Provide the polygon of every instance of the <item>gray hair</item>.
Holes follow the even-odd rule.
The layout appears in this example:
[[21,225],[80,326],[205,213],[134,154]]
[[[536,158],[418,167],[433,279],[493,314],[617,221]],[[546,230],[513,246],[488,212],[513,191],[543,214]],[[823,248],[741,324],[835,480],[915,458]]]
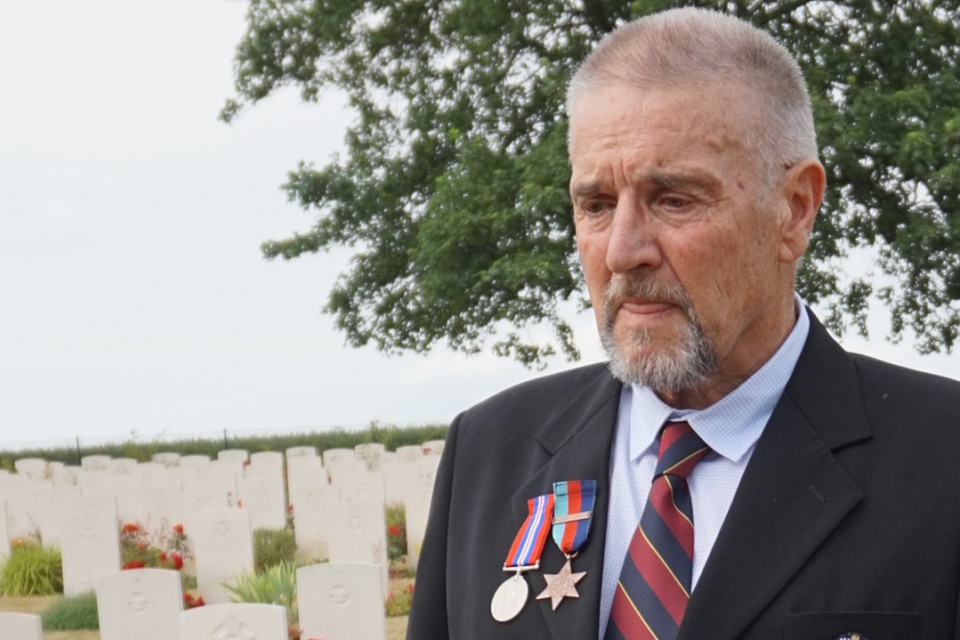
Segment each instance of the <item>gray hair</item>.
[[774,186],[784,168],[806,159],[817,157],[817,145],[809,93],[799,65],[789,52],[765,32],[730,15],[704,9],[682,8],[654,14],[623,25],[607,35],[581,65],[572,78],[567,90],[567,113],[572,116],[577,101],[585,94],[603,85],[618,84],[639,88],[706,86],[736,82],[755,92],[762,111],[746,130],[746,142],[758,156],[757,168],[763,192]]

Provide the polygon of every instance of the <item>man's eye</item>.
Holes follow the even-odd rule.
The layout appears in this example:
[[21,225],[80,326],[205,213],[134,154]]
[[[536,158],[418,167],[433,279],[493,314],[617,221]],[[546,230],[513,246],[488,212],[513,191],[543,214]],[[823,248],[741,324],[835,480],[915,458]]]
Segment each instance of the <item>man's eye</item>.
[[581,206],[581,209],[585,214],[593,216],[601,215],[615,208],[615,203],[611,201],[602,199],[597,199],[584,202]]

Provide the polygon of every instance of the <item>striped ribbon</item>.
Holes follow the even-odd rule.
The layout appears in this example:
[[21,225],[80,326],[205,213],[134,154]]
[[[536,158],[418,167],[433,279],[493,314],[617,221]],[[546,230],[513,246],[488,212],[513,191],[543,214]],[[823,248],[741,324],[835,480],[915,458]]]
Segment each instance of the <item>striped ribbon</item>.
[[554,509],[554,524],[552,530],[553,539],[564,554],[568,556],[577,552],[586,541],[589,533],[596,492],[596,480],[577,480],[554,483],[555,504]]
[[503,569],[537,567],[547,536],[552,518],[554,506],[554,494],[547,494],[528,500],[528,515],[517,534],[508,555]]

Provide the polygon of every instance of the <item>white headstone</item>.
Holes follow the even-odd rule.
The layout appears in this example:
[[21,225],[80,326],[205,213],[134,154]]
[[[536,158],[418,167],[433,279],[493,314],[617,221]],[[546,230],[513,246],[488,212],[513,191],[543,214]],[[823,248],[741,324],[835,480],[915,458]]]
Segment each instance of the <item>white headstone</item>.
[[439,439],[423,442],[422,449],[425,454],[440,454],[443,450],[443,448],[446,440]]
[[405,487],[405,494],[403,499],[405,512],[408,566],[417,567],[419,556],[425,532],[431,502],[434,483],[432,479],[419,477],[415,481]]
[[86,495],[93,494],[104,493],[106,489],[108,474],[104,469],[96,468],[84,468],[78,476],[77,479],[82,494]]
[[301,603],[299,617],[302,638],[322,638],[326,640],[386,640],[384,596],[380,586],[380,571],[376,565],[356,563],[326,563],[297,568],[298,599]]
[[262,604],[234,603],[228,604],[209,605],[184,611],[180,615],[180,640],[288,640],[288,630],[286,609],[281,606]]
[[181,456],[179,463],[180,467],[185,467],[194,468],[201,471],[207,470],[210,462],[209,456],[196,454],[192,455]]
[[336,458],[326,465],[327,472],[332,483],[339,483],[345,481],[348,477],[356,476],[370,472],[365,462],[359,459],[345,458]]
[[0,640],[42,640],[41,618],[35,615],[4,612],[0,612]]
[[86,511],[81,508],[71,507],[62,523],[61,546],[64,587],[64,595],[73,596],[92,590],[96,578],[121,571],[121,558],[119,542],[119,529],[115,515],[107,513]]
[[99,640],[180,640],[179,615],[183,608],[183,600],[180,575],[177,571],[158,569],[134,569],[103,576],[96,580],[95,586],[99,623]]
[[375,471],[379,469],[379,466],[386,452],[385,445],[378,443],[357,444],[354,449],[356,458],[363,461],[366,465],[368,471]]
[[133,473],[138,465],[138,461],[136,459],[128,458],[118,458],[107,461],[106,466],[107,471],[112,474],[125,475]]
[[240,472],[231,464],[224,465],[217,463],[211,463],[207,470],[199,472],[196,477],[196,488],[200,488],[214,490],[232,505],[237,505],[238,491],[237,483]]
[[328,507],[330,519],[328,530],[329,555],[331,562],[359,562],[377,564],[381,571],[381,585],[383,593],[387,593],[389,565],[387,550],[385,513],[382,505],[367,503],[342,503]]
[[151,460],[154,462],[162,464],[165,466],[179,466],[181,454],[174,452],[160,452],[152,455]]
[[383,474],[376,472],[362,472],[344,478],[334,484],[340,488],[340,500],[345,503],[360,502],[385,505],[385,498],[384,479]]
[[278,470],[256,474],[239,479],[238,485],[239,491],[239,497],[242,504],[250,513],[251,523],[253,528],[283,529],[286,525],[286,506],[282,471]]
[[416,462],[423,454],[422,447],[417,445],[409,445],[396,448],[396,455],[402,460],[408,462]]
[[224,461],[224,460],[244,463],[249,460],[249,451],[242,449],[227,449],[218,451],[217,460]]
[[85,470],[98,470],[105,471],[108,463],[111,459],[111,457],[106,455],[92,455],[88,456],[81,457],[81,467]]
[[339,490],[334,486],[324,483],[298,485],[296,502],[292,502],[293,507],[294,529],[297,546],[297,558],[304,562],[313,562],[327,559],[329,555],[328,542],[328,530],[331,519],[329,507],[339,503]]
[[11,548],[8,533],[6,515],[6,503],[0,499],[0,565],[2,565],[2,561],[9,556]]
[[17,473],[31,480],[38,480],[47,478],[52,474],[52,470],[49,464],[45,459],[39,458],[23,458],[15,461],[14,466]]
[[51,483],[41,491],[39,498],[39,520],[38,525],[40,530],[41,538],[46,545],[58,544],[61,538],[63,515],[69,510],[70,506],[80,499],[80,489],[74,485],[56,484]]
[[286,456],[289,463],[289,458],[298,457],[316,457],[317,453],[316,448],[312,446],[296,446],[286,449]]
[[301,456],[288,459],[287,477],[289,496],[289,501],[293,504],[295,492],[294,486],[300,484],[307,484],[328,483],[329,479],[325,468],[322,464],[322,460],[318,457]]
[[250,464],[246,468],[246,473],[265,471],[278,471],[282,473],[284,466],[284,461],[283,454],[279,452],[269,451],[264,452],[258,452],[251,454],[249,460]]
[[230,602],[229,593],[222,583],[234,584],[239,575],[252,571],[254,562],[252,536],[249,512],[244,508],[209,508],[193,510],[184,531],[191,541],[194,552],[199,593],[209,605]]
[[324,466],[329,467],[331,463],[344,459],[355,459],[355,454],[353,449],[339,448],[335,448],[329,449],[323,451],[322,455]]

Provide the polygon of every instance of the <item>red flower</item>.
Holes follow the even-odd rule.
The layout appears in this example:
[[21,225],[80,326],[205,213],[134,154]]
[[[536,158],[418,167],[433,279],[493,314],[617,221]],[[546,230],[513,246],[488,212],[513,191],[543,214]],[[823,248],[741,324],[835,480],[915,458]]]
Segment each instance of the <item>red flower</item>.
[[140,529],[139,525],[135,523],[125,523],[122,528],[121,533],[126,534],[136,534]]
[[389,535],[395,537],[400,537],[401,533],[399,526],[395,524],[388,526],[388,531]]
[[184,531],[183,526],[182,524],[177,524],[172,527],[172,529],[175,533],[179,535],[183,535]]
[[197,597],[195,601],[194,606],[198,607],[200,606],[204,606],[205,604],[204,600],[203,600],[202,596],[198,597]]
[[167,559],[167,555],[165,552],[161,552],[160,556],[160,560],[161,562],[165,562]]
[[132,560],[122,565],[122,570],[137,569],[145,567],[144,562],[139,560]]
[[141,550],[146,550],[147,546],[148,545],[144,542],[140,542],[139,544],[138,542],[138,549]]
[[183,561],[182,557],[179,553],[174,552],[171,555],[174,565],[175,570],[180,570],[183,566]]

